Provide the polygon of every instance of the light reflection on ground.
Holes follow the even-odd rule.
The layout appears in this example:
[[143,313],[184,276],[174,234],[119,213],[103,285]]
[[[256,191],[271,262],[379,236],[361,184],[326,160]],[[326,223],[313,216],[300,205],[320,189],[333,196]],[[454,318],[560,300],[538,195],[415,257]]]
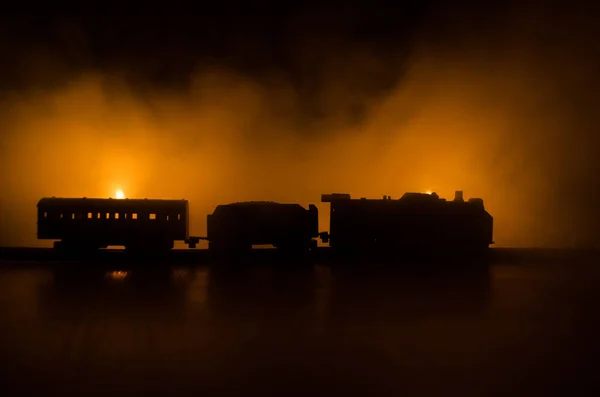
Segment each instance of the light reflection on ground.
[[522,265],[495,265],[488,269],[424,274],[319,265],[286,270],[282,267],[266,266],[234,269],[172,266],[162,269],[85,269],[62,266],[11,265],[0,272],[0,324],[2,344],[3,382],[24,392],[39,394],[54,390],[62,395],[81,392],[130,395],[134,391],[182,395],[191,392],[225,395],[279,393],[305,395],[316,392],[339,394],[366,393],[433,395],[455,393],[470,395],[494,394],[501,395],[540,393],[562,395],[586,387],[594,351],[598,351],[596,303],[600,301],[600,270],[571,263],[548,266],[541,263]]

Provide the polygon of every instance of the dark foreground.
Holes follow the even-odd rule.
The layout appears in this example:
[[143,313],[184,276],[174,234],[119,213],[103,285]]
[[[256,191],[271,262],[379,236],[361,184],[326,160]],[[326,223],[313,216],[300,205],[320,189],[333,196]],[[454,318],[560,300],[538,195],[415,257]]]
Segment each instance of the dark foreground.
[[[249,255],[242,258],[230,257],[228,262],[251,264],[278,264],[286,262],[303,262],[346,265],[349,261],[358,264],[368,263],[372,265],[373,260],[379,264],[389,264],[394,266],[398,264],[424,263],[435,264],[449,259],[464,268],[465,264],[473,262],[479,268],[481,263],[494,264],[520,263],[552,261],[553,262],[586,261],[597,256],[600,251],[545,249],[530,249],[496,248],[490,249],[482,259],[481,253],[464,255],[459,252],[413,251],[390,252],[378,255],[374,252],[364,252],[359,256],[352,254],[338,255],[328,247],[321,247],[303,257],[290,257],[273,249],[255,249]],[[106,249],[80,253],[65,253],[49,248],[0,247],[0,262],[28,262],[49,264],[60,263],[79,263],[83,262],[87,265],[116,265],[122,266],[141,265],[144,269],[149,265],[181,265],[185,266],[208,265],[214,264],[215,260],[206,249],[176,249],[158,253],[131,253],[121,249]]]
[[460,261],[421,266],[414,257],[400,265],[363,262],[350,265],[324,260],[292,266],[284,262],[254,260],[244,266],[216,266],[185,258],[184,250],[151,266],[130,265],[116,252],[84,262],[3,253],[0,269],[0,378],[2,395],[192,395],[394,395],[452,395],[471,396],[494,395],[598,395],[596,366],[600,349],[599,336],[600,272],[596,254],[579,252],[498,250],[486,261],[465,266]]

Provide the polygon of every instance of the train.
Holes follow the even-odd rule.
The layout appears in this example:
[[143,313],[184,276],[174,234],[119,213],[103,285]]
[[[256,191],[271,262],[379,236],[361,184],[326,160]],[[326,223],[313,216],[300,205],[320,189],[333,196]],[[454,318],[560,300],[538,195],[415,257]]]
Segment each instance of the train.
[[40,199],[37,205],[37,233],[38,239],[60,240],[54,243],[54,248],[72,250],[88,250],[106,248],[110,246],[124,246],[129,250],[168,250],[174,248],[174,241],[184,241],[193,249],[200,240],[189,237],[189,202],[185,200],[135,199],[68,198],[53,197]]
[[330,232],[326,238],[330,247],[343,251],[372,251],[406,249],[426,250],[430,249],[453,250],[486,249],[493,243],[493,218],[485,209],[482,198],[474,198],[464,201],[462,191],[456,191],[454,199],[450,201],[439,197],[436,193],[406,193],[396,201],[389,196],[385,196],[381,199],[352,199],[349,194],[322,194],[322,202],[330,202]]
[[318,226],[318,209],[314,204],[310,204],[308,210],[298,204],[253,201],[227,204],[217,206],[214,212],[207,216],[207,238],[210,250],[216,253],[239,252],[248,251],[255,245],[271,245],[281,250],[297,253],[304,252],[316,247],[316,239],[319,235]]
[[208,240],[209,251],[217,255],[248,252],[255,245],[270,245],[279,250],[295,254],[309,252],[317,247],[319,239],[334,250],[353,252],[373,250],[426,249],[487,249],[493,243],[493,217],[487,212],[481,198],[463,199],[463,191],[456,191],[453,201],[441,198],[435,193],[406,193],[397,200],[385,195],[382,199],[351,198],[350,194],[336,193],[321,195],[321,202],[330,204],[329,232],[319,232],[319,214],[316,205],[312,204],[305,208],[299,204],[262,201],[239,202],[219,205],[206,218],[207,236],[189,236],[189,202],[185,200],[75,198],[42,198],[37,205],[37,239],[55,240],[54,247],[58,249],[93,250],[122,245],[130,251],[164,251],[172,249],[178,240],[195,249],[201,240]]

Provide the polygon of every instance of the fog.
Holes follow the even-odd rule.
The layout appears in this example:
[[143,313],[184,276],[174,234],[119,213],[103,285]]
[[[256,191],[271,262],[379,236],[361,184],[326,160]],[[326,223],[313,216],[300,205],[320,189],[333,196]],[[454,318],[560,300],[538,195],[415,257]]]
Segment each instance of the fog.
[[[435,12],[414,31],[409,48],[380,50],[336,36],[324,41],[317,33],[291,35],[297,68],[308,72],[307,81],[319,81],[309,95],[291,82],[288,75],[273,68],[258,75],[215,61],[197,61],[185,87],[168,88],[149,85],[140,91],[123,72],[96,68],[51,72],[61,74],[60,85],[4,91],[0,108],[2,131],[0,142],[0,245],[47,246],[47,242],[36,241],[36,202],[42,197],[113,197],[118,187],[130,198],[185,198],[191,202],[191,235],[204,235],[206,215],[218,204],[236,201],[263,200],[319,204],[321,230],[328,230],[328,205],[319,203],[321,193],[342,192],[358,197],[400,196],[407,191],[436,191],[441,197],[452,198],[455,190],[463,190],[466,198],[481,197],[495,220],[495,241],[498,246],[574,246],[597,244],[597,200],[598,140],[595,133],[598,99],[594,55],[599,45],[593,42],[593,20],[572,14],[543,13],[536,8],[505,11],[492,19],[475,15],[457,22],[454,13]],[[307,112],[307,101],[317,112]]]

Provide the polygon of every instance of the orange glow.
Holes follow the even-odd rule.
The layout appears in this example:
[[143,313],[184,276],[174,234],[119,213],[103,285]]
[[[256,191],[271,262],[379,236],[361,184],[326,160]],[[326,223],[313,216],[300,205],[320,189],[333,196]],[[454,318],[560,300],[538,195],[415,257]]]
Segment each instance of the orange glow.
[[[576,206],[573,199],[589,200],[585,185],[577,185],[595,175],[585,161],[596,156],[594,141],[579,134],[597,123],[573,124],[580,106],[561,103],[563,88],[582,83],[578,77],[573,82],[567,78],[572,57],[564,57],[566,64],[556,68],[561,78],[554,78],[553,64],[525,50],[525,40],[520,34],[516,51],[498,51],[493,59],[486,45],[481,54],[469,44],[467,53],[452,50],[442,54],[420,41],[411,52],[410,66],[381,97],[374,98],[359,87],[378,87],[372,76],[395,76],[396,68],[358,45],[347,48],[348,53],[314,65],[320,88],[307,108],[294,84],[278,73],[265,80],[236,74],[234,70],[197,66],[185,90],[137,90],[115,75],[95,73],[75,74],[67,83],[48,90],[28,89],[0,100],[4,128],[0,140],[0,246],[52,246],[50,241],[36,239],[36,202],[42,197],[115,197],[116,188],[128,189],[127,197],[189,199],[189,235],[206,235],[206,217],[217,205],[235,201],[268,200],[319,206],[319,231],[329,231],[329,204],[319,202],[321,193],[344,192],[356,197],[379,197],[384,193],[398,199],[406,192],[426,191],[451,200],[455,190],[464,190],[465,198],[480,197],[493,217],[495,246],[555,246],[571,240],[584,242],[598,233],[586,233],[588,222],[594,227],[592,212],[597,206]],[[319,46],[299,45],[298,59],[309,62]],[[583,66],[573,69],[574,76],[585,75]],[[312,117],[312,104],[323,117]]]
[[426,191],[425,193],[429,195],[433,194],[432,193],[432,191]]
[[121,189],[117,189],[116,192],[115,198],[116,197],[118,199],[123,199],[125,198],[125,194],[124,193]]
[[128,275],[128,272],[126,271],[113,271],[107,273],[107,277],[111,279],[120,281],[125,279]]

